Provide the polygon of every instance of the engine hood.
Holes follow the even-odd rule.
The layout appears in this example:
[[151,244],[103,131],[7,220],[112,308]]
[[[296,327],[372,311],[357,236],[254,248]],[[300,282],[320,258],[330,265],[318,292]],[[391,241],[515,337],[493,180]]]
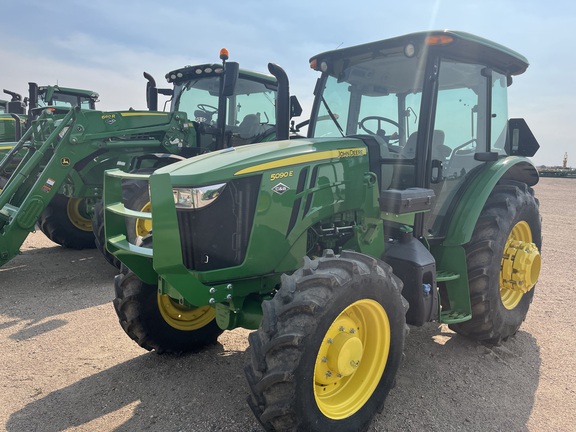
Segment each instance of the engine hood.
[[230,148],[194,157],[157,170],[154,174],[170,174],[172,186],[199,186],[272,170],[280,171],[298,165],[316,161],[345,158],[353,156],[363,156],[367,154],[365,145],[360,139],[323,138],[321,139],[301,139],[270,142],[255,144],[234,148]]

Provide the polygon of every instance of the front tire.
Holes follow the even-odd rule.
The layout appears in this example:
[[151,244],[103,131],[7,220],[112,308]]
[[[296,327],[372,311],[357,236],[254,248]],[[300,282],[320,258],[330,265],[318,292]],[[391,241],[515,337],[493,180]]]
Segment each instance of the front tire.
[[94,215],[92,220],[93,234],[94,235],[96,248],[101,252],[106,261],[115,267],[120,269],[121,264],[120,260],[110,253],[106,248],[106,243],[104,223],[104,211],[103,202],[100,200],[95,204],[94,209]]
[[503,181],[496,186],[485,204],[472,235],[471,240],[465,247],[468,265],[468,273],[472,311],[472,319],[466,322],[449,325],[451,329],[469,338],[491,344],[497,344],[515,334],[525,319],[534,294],[535,285],[540,271],[541,221],[538,202],[530,188],[526,184],[514,181]]
[[82,198],[69,198],[61,194],[56,194],[40,216],[38,222],[38,226],[43,233],[52,241],[62,246],[73,249],[90,249],[96,247],[91,218],[87,210],[87,200]]
[[251,334],[248,361],[245,370],[252,394],[247,400],[254,413],[267,431],[362,431],[368,428],[374,415],[381,409],[388,392],[392,388],[403,350],[405,322],[405,309],[401,293],[401,282],[392,273],[388,265],[370,257],[354,252],[344,252],[338,257],[328,250],[323,257],[314,261],[306,260],[305,266],[290,276],[283,275],[281,288],[272,300],[263,303],[264,316],[258,331]]
[[168,296],[158,294],[158,285],[150,285],[145,283],[126,267],[122,266],[120,274],[115,277],[115,291],[116,297],[113,303],[121,325],[127,335],[145,349],[150,351],[155,350],[158,354],[167,353],[179,354],[189,352],[196,352],[205,347],[216,343],[218,337],[223,331],[216,324],[214,308],[208,306],[192,309],[183,307]]

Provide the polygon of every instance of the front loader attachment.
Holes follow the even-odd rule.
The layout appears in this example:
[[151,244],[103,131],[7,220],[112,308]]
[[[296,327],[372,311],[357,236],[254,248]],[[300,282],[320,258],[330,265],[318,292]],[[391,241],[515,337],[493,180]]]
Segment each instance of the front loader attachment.
[[[195,144],[194,136],[188,136],[195,131],[188,122],[185,113],[172,113],[139,111],[103,112],[75,109],[70,110],[64,117],[57,117],[46,111],[36,120],[22,138],[0,162],[0,173],[9,172],[10,176],[0,195],[0,267],[19,253],[19,249],[29,233],[35,231],[35,226],[57,194],[70,201],[83,202],[86,220],[90,223],[93,213],[94,204],[101,199],[104,170],[119,167],[128,171],[132,159],[143,154],[165,154],[178,152],[189,143]],[[92,230],[88,226],[88,234],[92,237]]]
[[18,158],[22,158],[0,194],[0,265],[4,264],[19,253],[19,249],[29,233],[33,231],[36,221],[49,202],[57,191],[60,184],[65,177],[69,166],[75,163],[73,155],[62,157],[57,164],[54,157],[56,144],[65,129],[69,128],[73,121],[74,111],[72,110],[56,125],[53,118],[47,113],[37,120],[0,163],[0,173]]

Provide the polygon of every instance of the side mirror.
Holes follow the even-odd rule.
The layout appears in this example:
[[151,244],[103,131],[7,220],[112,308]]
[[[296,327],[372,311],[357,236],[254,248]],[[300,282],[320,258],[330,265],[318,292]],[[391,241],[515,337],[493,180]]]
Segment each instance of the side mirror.
[[295,95],[291,95],[293,96],[290,96],[290,118],[297,117],[301,115],[303,110],[299,102],[297,97]]
[[538,150],[540,146],[524,119],[518,118],[520,119],[509,119],[508,124],[508,133],[505,145],[505,150],[508,155],[515,155],[529,157],[534,156]]
[[223,78],[222,95],[226,97],[231,96],[235,94],[235,89],[237,81],[239,74],[239,64],[235,62],[227,62],[225,65],[225,70]]

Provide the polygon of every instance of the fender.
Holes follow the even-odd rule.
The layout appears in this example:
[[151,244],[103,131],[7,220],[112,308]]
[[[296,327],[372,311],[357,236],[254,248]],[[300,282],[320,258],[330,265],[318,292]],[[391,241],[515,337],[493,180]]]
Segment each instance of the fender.
[[523,182],[530,186],[537,184],[539,179],[538,172],[530,160],[524,157],[507,157],[486,166],[482,173],[480,173],[466,191],[455,210],[451,219],[448,224],[448,231],[442,246],[450,247],[463,245],[469,242],[483,207],[496,184],[502,179],[509,179]]

